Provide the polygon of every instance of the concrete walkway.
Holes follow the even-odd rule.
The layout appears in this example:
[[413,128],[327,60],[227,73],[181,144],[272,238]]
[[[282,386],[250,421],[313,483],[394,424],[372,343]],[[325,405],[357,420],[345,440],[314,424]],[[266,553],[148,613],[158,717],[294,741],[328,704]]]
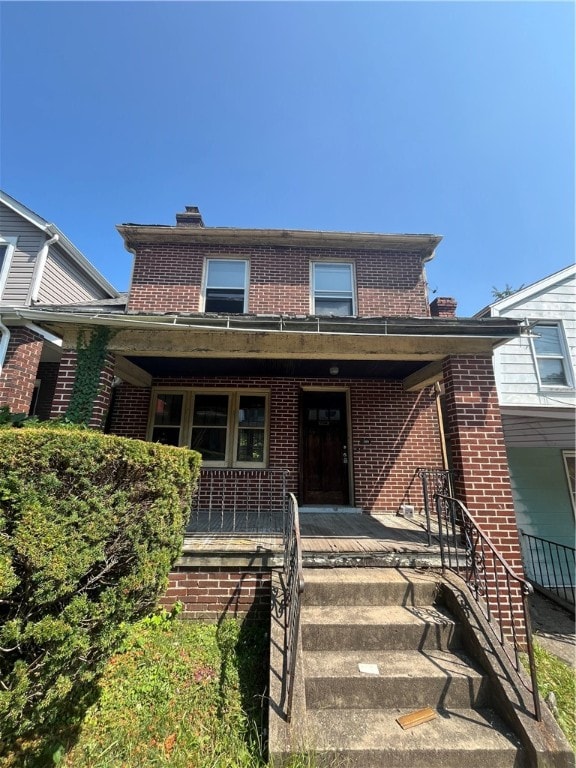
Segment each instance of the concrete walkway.
[[576,669],[576,636],[575,617],[569,612],[538,593],[534,593],[530,598],[530,608],[533,634],[544,648],[557,656]]

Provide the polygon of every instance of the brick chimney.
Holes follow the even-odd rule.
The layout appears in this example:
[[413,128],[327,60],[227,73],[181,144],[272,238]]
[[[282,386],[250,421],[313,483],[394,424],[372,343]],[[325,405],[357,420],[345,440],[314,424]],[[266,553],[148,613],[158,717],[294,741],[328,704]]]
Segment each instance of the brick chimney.
[[447,297],[438,297],[430,303],[430,312],[432,317],[448,318],[456,316],[457,303],[455,299]]
[[185,212],[175,214],[177,226],[186,227],[204,227],[202,217],[197,206],[185,206]]

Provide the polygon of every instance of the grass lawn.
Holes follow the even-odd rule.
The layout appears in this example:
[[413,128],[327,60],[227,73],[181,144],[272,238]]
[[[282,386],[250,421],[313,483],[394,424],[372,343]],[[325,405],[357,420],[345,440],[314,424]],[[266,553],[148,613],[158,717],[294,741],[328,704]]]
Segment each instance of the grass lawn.
[[267,640],[264,629],[228,620],[217,626],[156,617],[140,623],[132,629],[123,652],[113,657],[101,682],[101,698],[87,713],[78,741],[58,762],[67,768],[141,768],[145,766],[171,766],[175,768],[233,768],[264,766],[260,754],[261,702],[267,678]]
[[574,669],[547,651],[535,640],[534,647],[538,685],[541,696],[544,700],[552,691],[556,699],[558,709],[557,720],[573,749],[576,750],[576,674]]

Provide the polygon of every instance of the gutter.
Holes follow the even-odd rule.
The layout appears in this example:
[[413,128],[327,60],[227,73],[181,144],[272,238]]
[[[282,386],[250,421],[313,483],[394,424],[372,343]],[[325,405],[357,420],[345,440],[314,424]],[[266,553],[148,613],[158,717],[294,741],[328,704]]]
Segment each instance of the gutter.
[[28,304],[37,302],[40,288],[40,284],[42,279],[47,259],[50,246],[60,240],[60,235],[56,233],[50,238],[45,241],[37,256],[37,260],[33,278],[29,291],[27,302]]

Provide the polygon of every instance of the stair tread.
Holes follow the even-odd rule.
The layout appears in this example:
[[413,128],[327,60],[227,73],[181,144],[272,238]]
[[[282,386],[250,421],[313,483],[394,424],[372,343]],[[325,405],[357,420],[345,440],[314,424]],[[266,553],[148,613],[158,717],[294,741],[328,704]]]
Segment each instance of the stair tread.
[[368,751],[394,752],[401,749],[407,756],[406,765],[411,764],[408,756],[410,752],[457,752],[472,753],[484,750],[516,753],[520,745],[518,739],[496,714],[490,709],[438,709],[436,719],[406,730],[401,729],[396,720],[399,716],[409,714],[414,710],[400,709],[316,709],[307,711],[307,739],[316,751],[334,750],[355,752]]
[[[449,652],[433,649],[419,651],[415,650],[394,651],[372,650],[323,650],[319,651],[309,650],[303,651],[305,679],[313,679],[327,677],[341,677],[366,679],[409,678],[416,678],[420,679],[424,677],[445,678],[450,677],[481,678],[485,676],[464,653]],[[359,670],[358,664],[374,664],[378,666],[379,674],[373,675]]]
[[304,578],[306,584],[319,583],[353,584],[376,583],[409,585],[415,583],[438,584],[438,578],[435,574],[427,573],[419,573],[392,568],[348,568],[320,569],[306,568]]
[[376,625],[405,624],[416,625],[426,623],[441,625],[452,625],[456,623],[453,617],[441,608],[434,606],[363,606],[303,605],[301,612],[301,625],[310,624],[341,625]]

